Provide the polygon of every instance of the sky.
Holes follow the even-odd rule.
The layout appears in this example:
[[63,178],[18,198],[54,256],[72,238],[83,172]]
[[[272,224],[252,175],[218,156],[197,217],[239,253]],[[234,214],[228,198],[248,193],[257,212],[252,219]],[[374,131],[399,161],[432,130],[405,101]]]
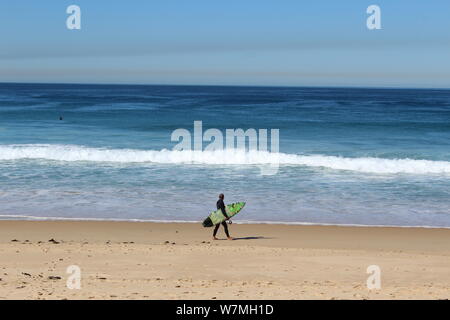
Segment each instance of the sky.
[[[98,0],[43,0],[37,1],[15,0],[1,0],[0,8],[0,82],[174,84],[227,85],[405,87],[450,88],[450,0],[421,1],[417,0],[317,0],[313,1],[289,0],[189,0],[104,1]],[[70,30],[66,27],[67,7],[74,4],[81,8],[81,30]],[[381,30],[369,30],[366,25],[367,7],[374,4],[381,8]]]

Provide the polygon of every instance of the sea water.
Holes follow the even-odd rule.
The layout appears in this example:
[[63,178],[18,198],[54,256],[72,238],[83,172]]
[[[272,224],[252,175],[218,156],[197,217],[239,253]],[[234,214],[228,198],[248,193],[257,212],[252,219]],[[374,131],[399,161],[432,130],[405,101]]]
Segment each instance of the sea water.
[[[450,227],[450,90],[404,89],[297,88],[192,86],[18,84],[0,84],[0,219],[100,219],[170,221],[201,221],[214,208],[219,193],[225,193],[225,203],[247,201],[246,207],[234,220],[245,222],[262,222]],[[260,165],[272,161],[263,153],[241,150],[243,154],[228,152],[202,152],[194,154],[172,150],[177,143],[170,138],[175,129],[183,128],[193,132],[194,121],[202,121],[203,129],[215,128],[225,133],[225,129],[279,129],[278,172],[272,175],[261,175]]]

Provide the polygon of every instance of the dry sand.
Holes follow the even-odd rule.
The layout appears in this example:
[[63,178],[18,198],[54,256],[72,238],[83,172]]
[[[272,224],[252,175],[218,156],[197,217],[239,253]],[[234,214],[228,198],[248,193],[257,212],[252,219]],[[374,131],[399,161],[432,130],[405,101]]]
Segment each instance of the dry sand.
[[[414,298],[433,299],[448,299],[450,295],[450,229],[312,226],[262,225],[232,224],[229,228],[236,241],[221,240],[211,241],[211,229],[202,228],[200,224],[111,222],[47,221],[0,221],[0,299],[410,299]],[[368,290],[366,285],[368,265],[378,265],[381,269],[381,290]],[[67,289],[66,281],[70,275],[65,271],[72,264],[81,268],[81,289]],[[219,237],[224,238],[223,231],[219,230]]]

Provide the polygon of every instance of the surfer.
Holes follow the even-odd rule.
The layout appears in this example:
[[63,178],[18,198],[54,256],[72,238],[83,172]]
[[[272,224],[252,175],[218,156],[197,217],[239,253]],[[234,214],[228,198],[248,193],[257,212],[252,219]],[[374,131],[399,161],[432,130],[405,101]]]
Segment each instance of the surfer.
[[[228,239],[229,240],[233,240],[233,239],[229,234],[227,225],[226,220],[228,220],[231,218],[227,215],[225,208],[224,199],[224,194],[220,194],[219,197],[219,199],[216,204],[217,205],[217,209],[220,209],[225,217],[227,219],[221,223],[224,228],[225,233]],[[220,224],[217,224],[214,229],[213,236],[213,240],[219,240],[216,237],[217,232],[220,226]]]

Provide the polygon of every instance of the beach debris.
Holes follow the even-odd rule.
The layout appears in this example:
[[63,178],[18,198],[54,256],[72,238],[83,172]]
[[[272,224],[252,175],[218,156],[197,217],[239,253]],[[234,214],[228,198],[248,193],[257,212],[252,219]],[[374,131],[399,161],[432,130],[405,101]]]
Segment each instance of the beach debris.
[[108,278],[104,277],[97,277],[97,279],[101,280],[105,280]]
[[63,279],[59,276],[49,276],[48,279],[53,280],[60,280]]
[[24,272],[22,272],[23,275],[31,277],[31,274]]
[[171,242],[169,241],[165,241],[164,244],[169,244]]
[[18,242],[20,241],[16,239],[12,239],[14,240],[11,240],[11,242]]
[[54,244],[58,244],[61,242],[59,242],[52,238],[53,239],[51,239],[47,241]]

